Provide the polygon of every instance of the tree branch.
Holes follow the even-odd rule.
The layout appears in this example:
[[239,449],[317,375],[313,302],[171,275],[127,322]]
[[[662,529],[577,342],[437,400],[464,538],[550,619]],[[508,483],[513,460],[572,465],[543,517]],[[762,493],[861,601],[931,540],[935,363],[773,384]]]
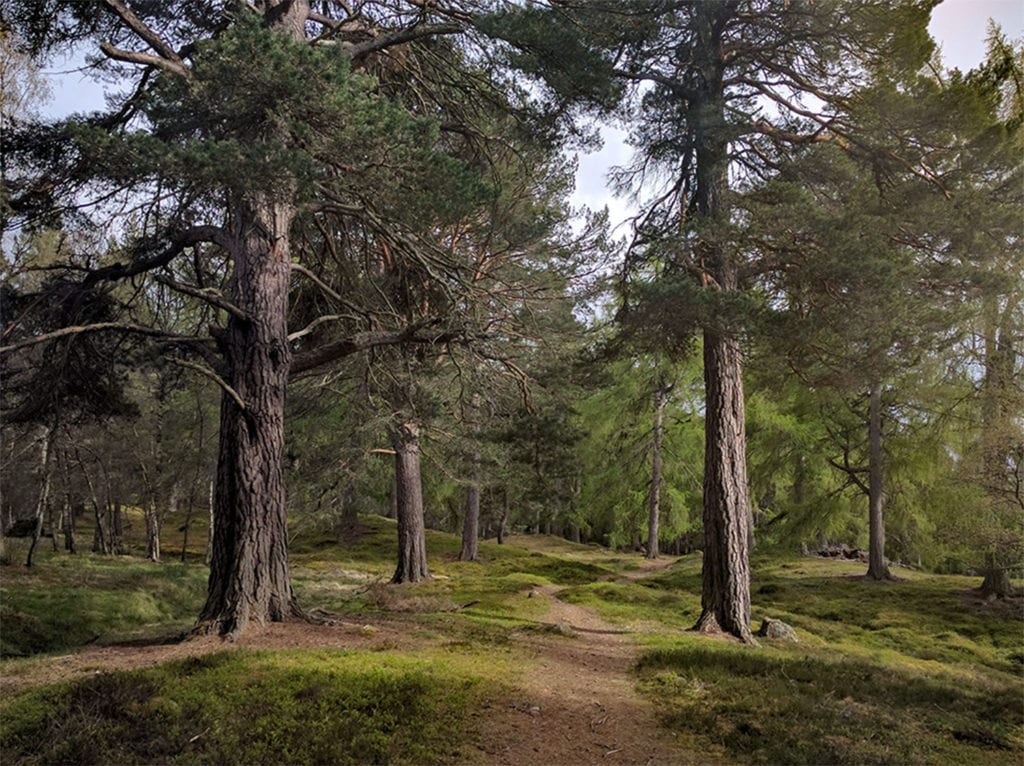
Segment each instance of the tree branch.
[[183,60],[171,46],[120,0],[102,0],[108,9],[119,17],[127,27],[150,46],[162,59],[178,68],[180,74],[187,75],[188,71]]
[[35,336],[0,347],[0,355],[43,343],[63,337],[92,332],[107,331],[114,331],[138,334],[180,342],[196,342],[194,337],[176,335],[149,327],[127,323],[111,322],[104,322],[87,325],[65,327],[55,331]]
[[181,283],[164,276],[155,276],[156,281],[178,292],[195,297],[225,311],[232,316],[244,322],[251,322],[252,318],[249,314],[229,301],[218,291],[212,288],[199,288]]
[[365,331],[324,345],[306,352],[294,354],[289,372],[293,376],[306,372],[343,358],[372,348],[405,344],[419,344],[428,345],[469,339],[467,333],[461,330],[437,332],[429,332],[423,324],[415,324],[397,332],[377,331]]
[[239,408],[244,411],[247,409],[245,402],[234,388],[233,388],[221,377],[213,370],[198,364],[183,359],[171,358],[171,362],[179,366],[196,371],[214,382],[235,401]]
[[153,257],[126,264],[116,263],[93,271],[84,280],[83,287],[89,287],[98,282],[125,279],[166,265],[186,248],[201,242],[211,242],[231,252],[233,248],[233,242],[225,231],[217,226],[203,225],[189,228],[172,236],[170,245],[163,251]]
[[464,31],[465,27],[461,24],[448,23],[444,24],[422,25],[415,25],[383,34],[359,44],[349,43],[342,43],[341,49],[354,60],[380,50],[426,37],[448,34],[456,34]]
[[188,77],[188,69],[183,65],[162,57],[142,52],[125,50],[116,47],[105,41],[100,43],[100,48],[109,58],[125,62],[157,67],[174,74],[184,77]]

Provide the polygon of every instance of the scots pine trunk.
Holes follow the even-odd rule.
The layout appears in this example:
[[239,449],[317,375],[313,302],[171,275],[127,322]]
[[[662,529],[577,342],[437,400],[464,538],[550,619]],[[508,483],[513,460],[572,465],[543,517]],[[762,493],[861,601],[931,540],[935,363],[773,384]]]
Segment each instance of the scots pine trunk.
[[703,632],[726,631],[747,642],[753,642],[750,626],[750,603],[748,545],[748,495],[745,453],[745,413],[743,392],[741,351],[737,340],[706,331],[704,335],[704,356],[706,393],[704,499],[703,506],[704,544],[702,574],[702,613],[695,628]]
[[648,528],[648,541],[646,559],[656,559],[659,555],[660,492],[662,481],[662,451],[664,410],[668,400],[667,392],[664,387],[658,385],[654,394],[655,415],[652,442],[651,482],[649,499]]
[[479,473],[480,454],[476,452],[473,456],[473,475],[472,480],[467,488],[466,504],[462,536],[462,542],[459,560],[464,561],[478,561],[478,553],[479,524],[480,516],[480,498]]
[[[703,515],[704,541],[702,572],[702,612],[695,628],[703,632],[726,631],[746,642],[755,643],[750,628],[750,610],[748,518],[749,506],[745,449],[745,412],[742,373],[742,352],[738,338],[740,328],[727,317],[715,317],[703,329],[704,378],[706,405]],[[693,53],[701,75],[696,102],[690,106],[701,122],[697,134],[694,202],[700,217],[712,222],[728,215],[724,199],[728,190],[729,140],[724,101],[723,23],[720,16],[728,10],[718,3],[698,3],[695,8],[698,42]],[[696,244],[698,261],[703,267],[702,284],[705,289],[729,293],[739,289],[738,253],[726,252],[721,243],[704,240]]]
[[418,425],[410,421],[397,425],[389,430],[395,454],[395,479],[397,507],[398,557],[396,569],[391,582],[396,583],[417,582],[430,579],[426,554],[424,514],[418,438],[419,432]]
[[886,562],[884,553],[885,543],[884,510],[884,486],[883,463],[884,459],[881,408],[881,385],[873,384],[869,393],[869,565],[867,577],[874,580],[884,580],[893,579]]
[[282,621],[301,614],[296,606],[288,569],[285,494],[283,464],[285,398],[291,357],[287,334],[288,293],[290,273],[289,232],[295,211],[289,202],[258,194],[233,206],[234,267],[230,288],[231,300],[246,316],[231,315],[221,343],[227,360],[229,390],[222,394],[208,597],[200,616],[198,632],[236,635],[252,622]]

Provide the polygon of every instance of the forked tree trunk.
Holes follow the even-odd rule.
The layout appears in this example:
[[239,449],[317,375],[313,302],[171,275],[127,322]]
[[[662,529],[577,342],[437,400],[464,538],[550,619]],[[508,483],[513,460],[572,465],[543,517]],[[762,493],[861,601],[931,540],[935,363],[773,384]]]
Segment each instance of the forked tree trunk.
[[479,484],[480,472],[479,466],[480,462],[480,453],[473,453],[473,477],[467,489],[466,502],[462,535],[462,542],[459,560],[464,561],[478,561],[478,548],[480,509],[480,488]]
[[658,558],[659,554],[660,491],[662,482],[662,453],[664,412],[668,399],[668,392],[664,386],[659,385],[654,392],[654,404],[655,408],[654,427],[652,439],[651,481],[650,487],[648,517],[648,542],[646,554],[646,558],[651,559]]
[[427,564],[423,499],[418,438],[419,432],[417,423],[409,421],[388,429],[395,452],[395,475],[397,508],[398,556],[396,569],[391,582],[396,583],[419,582],[430,578]]
[[[26,559],[25,566],[29,568],[33,565],[35,551],[42,534],[44,518],[49,498],[50,480],[50,474],[49,465],[54,428],[45,428],[40,438],[40,450],[39,491],[35,511],[35,523],[31,540]],[[52,534],[56,534],[55,529]]]
[[706,395],[704,496],[703,507],[704,542],[702,574],[702,613],[695,628],[703,632],[726,631],[749,643],[754,643],[750,628],[750,598],[748,548],[748,511],[749,505],[745,456],[745,412],[743,391],[741,349],[737,339],[723,337],[708,330],[704,332],[704,355]]
[[288,290],[290,274],[289,231],[295,212],[291,205],[259,196],[235,206],[232,232],[236,248],[230,291],[232,303],[248,316],[231,315],[222,342],[231,390],[222,394],[208,597],[195,630],[200,633],[238,634],[251,622],[282,621],[301,614],[297,608],[288,570],[285,492],[283,464],[285,400],[291,355],[287,335]]
[[884,553],[885,545],[884,504],[885,500],[883,466],[884,459],[881,408],[881,385],[875,384],[870,388],[869,399],[869,564],[867,578],[875,580],[888,580],[893,578],[888,568]]

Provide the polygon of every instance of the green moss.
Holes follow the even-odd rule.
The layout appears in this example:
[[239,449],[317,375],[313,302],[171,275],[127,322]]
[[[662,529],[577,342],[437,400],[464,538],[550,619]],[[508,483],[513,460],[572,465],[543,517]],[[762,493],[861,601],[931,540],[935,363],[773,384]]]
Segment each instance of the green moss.
[[206,574],[202,567],[177,563],[154,564],[133,559],[81,555],[73,557],[55,558],[30,570],[10,566],[4,573],[0,604],[0,650],[4,656],[24,656],[70,648],[88,643],[153,637],[183,630],[192,623],[202,603]]
[[267,653],[232,651],[171,663],[154,669],[98,675],[82,681],[37,689],[20,695],[3,706],[3,743],[6,763],[75,763],[360,764],[443,763],[459,758],[458,742],[472,734],[467,711],[481,699],[478,681],[447,666],[379,654],[333,651]]
[[655,700],[666,726],[754,763],[889,763],[912,764],[953,763],[1019,763],[1024,751],[1019,683],[1010,677],[995,679],[990,676],[956,677],[884,658],[874,661],[824,648],[791,645],[756,649],[694,636],[679,636],[644,654],[640,663],[641,689]]

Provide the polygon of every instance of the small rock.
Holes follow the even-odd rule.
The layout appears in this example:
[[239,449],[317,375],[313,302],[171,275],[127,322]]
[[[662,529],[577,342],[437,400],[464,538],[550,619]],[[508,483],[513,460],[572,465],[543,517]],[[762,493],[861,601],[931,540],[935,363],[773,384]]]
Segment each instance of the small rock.
[[567,637],[576,637],[576,630],[570,625],[565,623],[558,623],[552,626],[551,631],[559,635]]
[[795,629],[791,626],[779,620],[771,618],[765,618],[760,629],[758,630],[757,635],[761,637],[798,642],[798,637]]

